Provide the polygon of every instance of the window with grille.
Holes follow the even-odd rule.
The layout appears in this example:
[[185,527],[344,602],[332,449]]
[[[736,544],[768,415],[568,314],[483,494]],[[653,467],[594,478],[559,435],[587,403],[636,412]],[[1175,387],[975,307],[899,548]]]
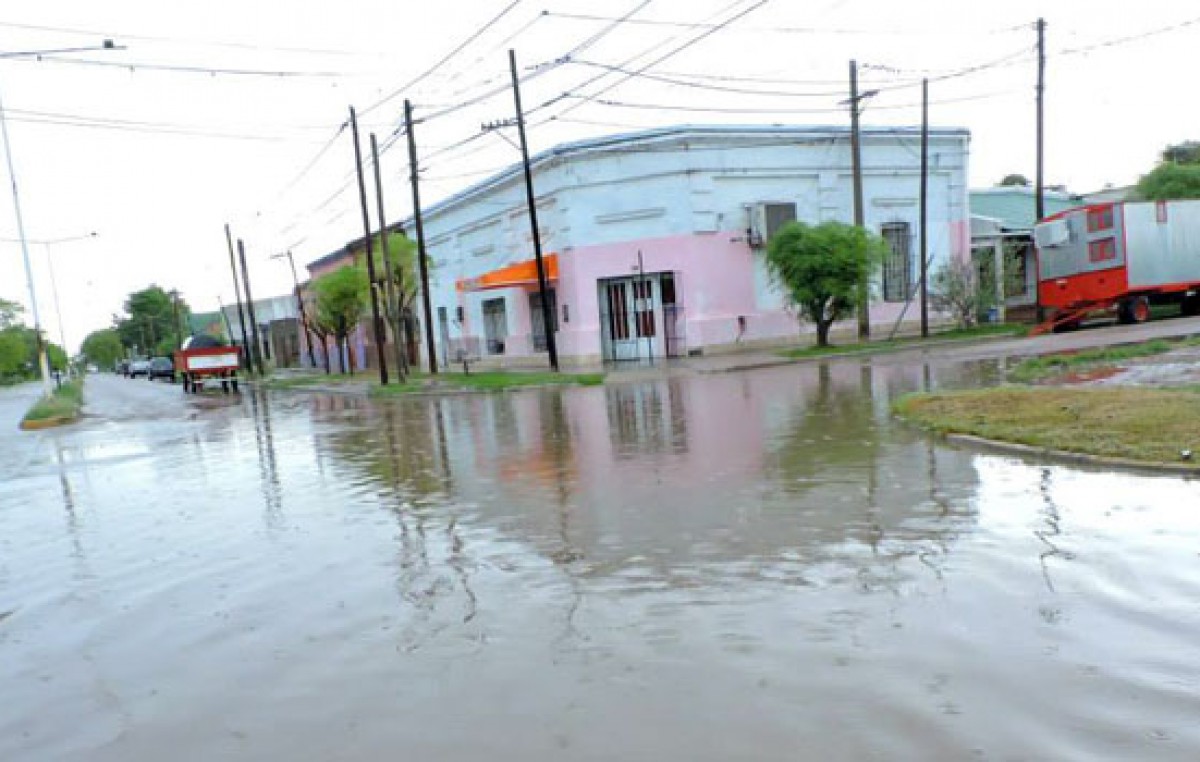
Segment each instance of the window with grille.
[[881,233],[888,246],[888,251],[884,262],[883,275],[883,295],[885,301],[898,302],[906,301],[910,297],[911,277],[911,262],[910,227],[907,222],[892,222],[882,225]]

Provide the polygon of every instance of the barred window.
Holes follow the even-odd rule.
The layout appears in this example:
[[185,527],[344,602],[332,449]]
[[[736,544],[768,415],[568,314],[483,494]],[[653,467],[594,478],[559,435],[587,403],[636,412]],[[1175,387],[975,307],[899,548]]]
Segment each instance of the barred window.
[[908,222],[890,222],[883,225],[881,229],[882,236],[889,246],[883,269],[883,296],[885,301],[896,302],[906,301],[911,295],[911,261],[910,228]]

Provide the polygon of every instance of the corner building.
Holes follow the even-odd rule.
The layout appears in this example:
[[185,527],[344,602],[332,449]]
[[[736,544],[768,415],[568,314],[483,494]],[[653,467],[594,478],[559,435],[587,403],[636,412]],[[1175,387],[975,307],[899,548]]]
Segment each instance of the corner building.
[[[849,128],[798,126],[678,126],[567,143],[539,154],[531,160],[541,241],[560,358],[566,364],[687,356],[792,342],[813,327],[797,320],[765,266],[765,243],[778,226],[791,219],[814,223],[854,219]],[[431,272],[434,330],[442,363],[465,355],[504,365],[543,363],[546,343],[522,170],[519,164],[423,210]],[[876,334],[919,319],[919,236],[920,130],[872,127],[861,131],[865,225],[888,240],[890,251],[872,284],[871,320]],[[951,257],[969,256],[970,236],[967,173],[969,132],[956,127],[929,131],[928,242],[930,274]]]

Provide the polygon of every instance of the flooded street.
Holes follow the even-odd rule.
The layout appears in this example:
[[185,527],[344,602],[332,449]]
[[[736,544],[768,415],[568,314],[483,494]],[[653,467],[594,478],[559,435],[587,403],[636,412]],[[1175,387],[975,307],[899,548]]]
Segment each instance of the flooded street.
[[580,388],[388,401],[298,393],[186,396],[175,386],[103,375],[88,378],[88,419],[73,427],[36,433],[15,431],[35,388],[0,389],[0,760],[298,760],[1195,759],[1200,757],[1200,483],[1177,478],[1104,473],[948,446],[890,417],[890,399],[916,389],[990,384],[1002,377],[994,363],[923,365],[878,358]]

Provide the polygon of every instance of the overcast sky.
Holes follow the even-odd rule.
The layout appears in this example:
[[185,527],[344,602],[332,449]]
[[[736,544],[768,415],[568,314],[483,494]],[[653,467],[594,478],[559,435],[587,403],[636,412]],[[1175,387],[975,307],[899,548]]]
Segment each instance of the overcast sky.
[[[284,294],[292,282],[285,263],[269,256],[291,249],[300,267],[363,233],[346,119],[348,106],[359,108],[364,144],[370,131],[390,146],[401,121],[405,96],[414,102],[425,204],[433,202],[513,162],[519,154],[497,134],[480,134],[479,123],[512,116],[506,49],[517,50],[533,152],[572,139],[677,123],[842,124],[848,60],[860,61],[862,89],[880,89],[864,113],[864,124],[919,124],[920,77],[931,78],[931,122],[971,129],[971,186],[990,186],[1010,171],[1034,177],[1035,19],[1047,19],[1047,182],[1083,192],[1136,181],[1166,144],[1200,136],[1200,106],[1187,90],[1200,39],[1200,7],[1188,0],[974,3],[946,0],[899,3],[881,0],[451,0],[438,2],[217,0],[168,4],[147,0],[48,0],[7,4],[0,25],[6,53],[84,47],[112,38],[123,50],[0,59],[0,81],[28,238],[37,242],[97,234],[96,238],[30,247],[43,324],[55,342],[59,335],[46,261],[52,256],[68,344],[73,351],[87,332],[108,325],[128,293],[152,283],[177,288],[197,311],[234,299],[223,225],[245,240],[256,297]],[[389,222],[411,214],[406,150],[402,139],[382,159]],[[0,241],[0,297],[29,303],[19,245]],[[7,186],[0,198],[0,239],[18,237]]]

